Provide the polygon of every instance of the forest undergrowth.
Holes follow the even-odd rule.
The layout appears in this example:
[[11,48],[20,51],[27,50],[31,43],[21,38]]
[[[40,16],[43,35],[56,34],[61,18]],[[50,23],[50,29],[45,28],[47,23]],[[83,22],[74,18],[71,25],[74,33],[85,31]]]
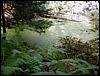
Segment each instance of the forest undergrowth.
[[2,41],[1,39],[1,73],[3,75],[97,75],[98,73],[99,65],[98,67],[99,59],[99,50],[98,39],[93,40],[89,40],[91,41],[85,43],[81,42],[81,40],[75,37],[66,36],[65,38],[62,38],[58,41],[60,41],[62,45],[54,47],[53,46],[49,48],[41,49],[43,48],[33,48],[31,47],[22,39],[19,31],[17,27],[15,30],[16,34],[12,37],[12,39],[7,40],[3,40],[1,37]]

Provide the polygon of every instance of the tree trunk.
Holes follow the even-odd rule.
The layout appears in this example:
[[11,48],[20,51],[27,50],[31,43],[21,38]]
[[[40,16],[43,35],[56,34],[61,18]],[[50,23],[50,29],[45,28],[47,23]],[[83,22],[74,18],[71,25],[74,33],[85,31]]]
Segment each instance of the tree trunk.
[[6,30],[5,21],[4,11],[3,7],[4,1],[0,1],[1,11],[1,15],[2,21],[1,19],[2,23],[3,31],[4,36],[3,39],[5,40],[6,39],[6,35],[4,34],[6,34]]

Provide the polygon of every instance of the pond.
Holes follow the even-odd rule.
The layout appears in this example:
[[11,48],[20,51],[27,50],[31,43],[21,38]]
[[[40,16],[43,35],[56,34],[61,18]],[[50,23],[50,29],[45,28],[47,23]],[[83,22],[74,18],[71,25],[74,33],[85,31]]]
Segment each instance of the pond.
[[[74,37],[78,37],[79,38],[84,42],[88,41],[97,37],[97,35],[98,37],[97,32],[95,32],[89,30],[93,28],[91,24],[88,23],[90,22],[84,22],[86,21],[81,22],[69,21],[68,20],[54,19],[49,18],[49,20],[47,17],[48,20],[53,21],[53,26],[50,27],[46,32],[47,33],[42,33],[41,35],[38,33],[34,31],[30,31],[26,29],[23,29],[25,30],[21,32],[21,34],[23,38],[29,45],[33,47],[48,48],[51,46],[56,45],[60,45],[59,41],[58,43],[60,37],[70,36]],[[10,32],[15,30],[9,29],[8,29],[8,36],[13,34]]]

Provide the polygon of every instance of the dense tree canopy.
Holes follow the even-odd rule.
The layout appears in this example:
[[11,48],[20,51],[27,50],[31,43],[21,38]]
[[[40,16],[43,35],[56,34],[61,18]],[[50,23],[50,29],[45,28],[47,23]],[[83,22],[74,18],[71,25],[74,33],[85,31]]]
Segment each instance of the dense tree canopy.
[[[13,12],[15,12],[14,15],[15,20],[28,20],[40,15],[41,12],[42,14],[46,11],[43,11],[46,9],[44,8],[46,7],[42,6],[45,2],[46,1],[41,2],[40,0],[40,2],[36,1],[24,1],[26,2],[19,1],[15,1],[14,4],[15,11]],[[20,8],[20,9],[19,10],[19,8]]]
[[[19,24],[20,22],[20,27],[25,25],[24,24],[24,23],[29,25],[30,26],[34,27],[36,29],[40,29],[40,33],[39,31],[40,34],[43,30],[43,27],[44,29],[50,27],[41,23],[41,25],[36,23],[38,23],[40,21],[36,22],[38,21],[33,21],[32,19],[41,17],[42,16],[44,15],[42,14],[47,14],[48,13],[48,9],[47,11],[44,5],[46,2],[47,1],[23,1],[25,2],[19,1],[2,1],[4,2],[3,4],[4,4],[3,6],[4,18],[6,18],[2,21],[6,21],[6,25],[8,28],[11,27],[11,24]],[[48,24],[49,24],[49,22],[44,20],[41,22]],[[34,25],[34,23],[38,24],[36,25]],[[50,25],[51,27],[51,24]]]

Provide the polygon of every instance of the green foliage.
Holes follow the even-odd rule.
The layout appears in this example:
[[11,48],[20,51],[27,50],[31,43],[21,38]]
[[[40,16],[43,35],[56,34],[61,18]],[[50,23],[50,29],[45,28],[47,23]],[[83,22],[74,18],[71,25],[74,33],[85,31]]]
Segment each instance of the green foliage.
[[12,75],[10,74],[14,73],[18,71],[22,71],[22,69],[17,67],[4,66],[1,66],[1,70],[2,68],[1,73],[1,74],[6,75]]
[[64,58],[64,52],[56,48],[52,47],[51,47],[47,49],[46,49],[41,52],[41,55],[43,55],[45,61],[58,60]]
[[[88,60],[90,59],[85,57],[87,56],[88,58],[88,53],[85,54],[85,56],[83,53],[80,52],[81,55],[73,55],[69,54],[70,58],[66,56],[67,50],[66,52],[63,50],[56,47],[50,47],[45,49],[39,48],[35,48],[31,49],[28,45],[25,45],[23,39],[21,37],[20,33],[19,28],[15,28],[15,34],[13,38],[14,39],[2,41],[2,46],[1,50],[2,54],[2,62],[1,71],[2,75],[97,75],[98,71],[98,66],[91,64],[92,63]],[[68,42],[64,42],[67,46],[66,48],[69,48],[68,52],[69,53],[73,53],[71,52],[76,50],[70,48],[72,48],[78,48],[75,46],[71,46],[74,45],[80,41],[76,39],[78,38],[73,38],[75,39],[68,37],[70,38],[69,41],[71,43],[71,42],[74,44],[72,44],[67,45],[67,43]],[[80,42],[78,46],[86,46],[86,44],[81,42]],[[86,60],[81,58],[81,57],[86,58]],[[91,58],[91,54],[90,54],[90,58]],[[70,39],[71,39],[73,40],[70,41]],[[66,39],[63,40],[66,41]],[[83,56],[81,56],[82,54],[83,54]],[[80,49],[79,47],[78,50]],[[73,51],[69,51],[71,50],[72,50]],[[92,52],[88,52],[90,53],[91,53]]]
[[[70,59],[66,59],[58,61],[58,63],[56,65],[57,69],[61,71],[65,71],[64,72],[68,74],[66,75],[75,75],[79,74],[77,75],[82,74],[85,75],[83,74],[87,75],[85,74],[91,74],[91,70],[94,70],[93,74],[95,74],[95,71],[99,68],[97,66],[89,64],[89,63],[83,60],[79,59],[74,59],[76,60]],[[81,73],[80,72],[81,70]]]
[[40,18],[40,16],[44,15],[42,14],[47,14],[48,12],[47,8],[46,10],[44,3],[45,5],[46,1],[23,1],[25,2],[21,1],[9,1],[13,6],[12,7],[14,8],[13,12],[14,10],[13,15],[14,19],[13,19],[12,23],[13,24],[8,26],[15,27],[14,23],[15,24],[17,24],[15,25],[21,29],[19,30],[23,30],[24,28],[28,28],[28,26],[32,26],[32,28],[36,29],[34,30],[41,34],[41,32],[45,33],[46,29],[51,26],[51,23],[53,22],[45,20],[32,21],[31,19],[36,18]]
[[30,74],[33,75],[66,75],[66,73],[60,71],[56,71],[56,73],[54,72],[41,72]]
[[[14,1],[14,5],[15,11],[14,16],[15,20],[28,20],[35,17],[37,14],[38,16],[41,12],[43,14],[45,11],[46,13],[45,9],[46,8],[42,5],[45,4],[46,1],[39,1],[41,2],[33,1],[23,1],[25,2],[21,1]],[[19,8],[20,8],[20,9],[19,10]],[[35,14],[36,14],[36,15],[35,15]]]
[[[87,42],[85,43],[81,42],[81,40],[75,37],[74,38],[72,37],[67,36],[66,38],[61,38],[60,43],[61,41],[62,45],[57,47],[51,47],[43,49],[41,48],[31,48],[23,39],[20,34],[23,29],[25,28],[29,29],[34,30],[41,34],[42,32],[45,33],[45,32],[52,24],[52,22],[41,18],[40,16],[43,16],[43,14],[47,14],[50,9],[46,10],[44,4],[47,2],[45,1],[23,1],[25,2],[19,1],[15,1],[11,2],[14,4],[14,23],[16,23],[14,27],[14,25],[12,25],[14,28],[15,29],[14,34],[12,38],[4,40],[1,37],[1,74],[4,75],[97,75],[99,67],[98,68],[99,58],[99,43],[98,45],[99,40],[98,39],[92,40],[87,43]],[[94,25],[96,30],[98,30],[99,26],[98,24],[99,20],[98,13],[96,17],[95,15],[92,19]],[[2,34],[2,37],[6,35],[4,34]],[[59,10],[63,8],[59,7]]]
[[[91,66],[90,64],[90,66],[83,68],[85,67],[80,67],[80,68],[74,71],[67,73],[67,75],[82,75],[80,74],[87,75],[91,75],[95,74],[95,70],[95,69],[99,69],[98,68],[97,66]],[[94,70],[94,72],[91,74],[92,71],[90,70]],[[81,72],[80,73],[80,71],[81,71]],[[96,74],[97,74],[97,73],[96,72]]]
[[31,28],[32,27],[36,32],[41,33],[45,33],[46,30],[51,26],[52,26],[52,21],[50,21],[43,19],[37,20],[39,19],[35,20],[33,19],[32,21],[28,22],[28,26],[29,24]]

